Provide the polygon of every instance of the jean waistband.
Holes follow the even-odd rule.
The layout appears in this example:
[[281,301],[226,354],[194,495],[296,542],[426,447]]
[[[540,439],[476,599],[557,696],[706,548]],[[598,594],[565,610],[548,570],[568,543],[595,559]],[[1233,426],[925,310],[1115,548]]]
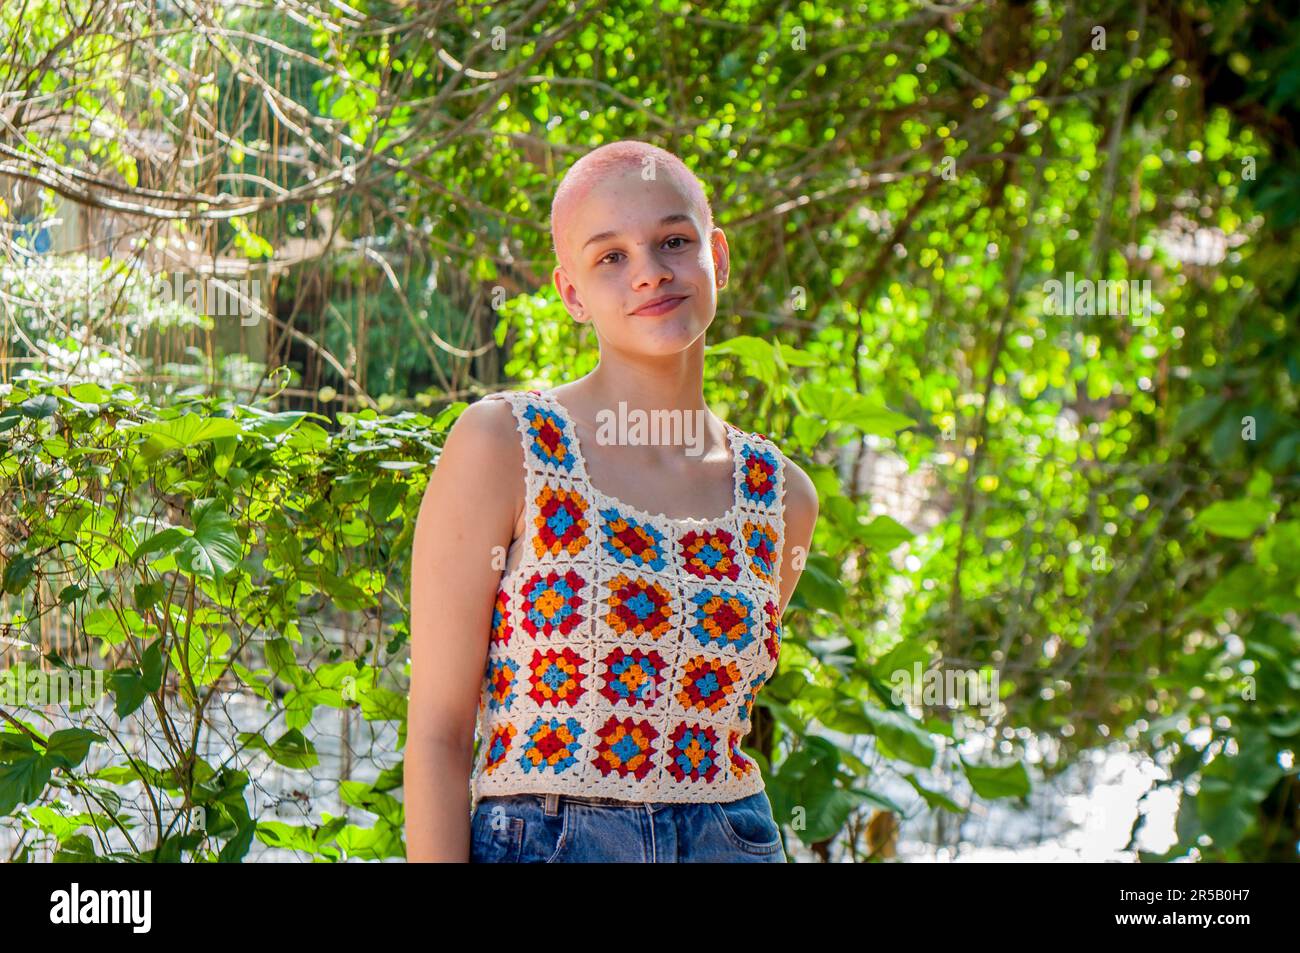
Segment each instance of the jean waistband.
[[562,803],[589,804],[614,807],[635,808],[648,808],[655,811],[665,806],[664,802],[637,801],[596,796],[550,793],[524,792],[515,794],[501,795],[488,795],[480,799],[481,802],[501,798],[527,798],[543,806],[550,813],[554,813]]
[[556,799],[561,803],[568,802],[598,804],[611,806],[640,807],[652,802],[638,801],[606,797],[582,795],[562,794],[548,795],[544,793],[535,793],[527,795],[543,802],[549,797]]

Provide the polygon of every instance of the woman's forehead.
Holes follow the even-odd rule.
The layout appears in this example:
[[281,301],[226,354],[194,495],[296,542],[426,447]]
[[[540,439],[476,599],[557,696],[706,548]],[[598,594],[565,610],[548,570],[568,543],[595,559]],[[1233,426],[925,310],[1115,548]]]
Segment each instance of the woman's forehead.
[[[657,227],[665,217],[676,215],[687,215],[698,225],[702,225],[701,210],[693,207],[689,191],[669,175],[661,174],[652,179],[646,179],[634,168],[595,181],[575,205],[575,217],[587,231],[596,226],[596,231],[634,227]],[[587,239],[585,233],[580,240]]]

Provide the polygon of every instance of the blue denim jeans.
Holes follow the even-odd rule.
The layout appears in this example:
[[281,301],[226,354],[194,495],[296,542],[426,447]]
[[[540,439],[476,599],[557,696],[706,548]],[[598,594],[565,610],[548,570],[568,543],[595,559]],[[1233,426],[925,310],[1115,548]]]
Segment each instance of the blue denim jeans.
[[550,794],[523,794],[481,797],[471,817],[470,863],[582,863],[586,862],[665,863],[786,863],[783,845],[767,794],[762,791],[732,802],[634,802],[605,798]]

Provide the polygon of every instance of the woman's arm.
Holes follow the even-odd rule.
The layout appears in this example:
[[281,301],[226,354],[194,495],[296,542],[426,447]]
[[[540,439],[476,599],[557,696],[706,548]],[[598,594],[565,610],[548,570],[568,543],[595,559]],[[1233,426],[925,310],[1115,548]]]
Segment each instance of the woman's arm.
[[783,455],[786,485],[785,498],[785,535],[780,572],[781,594],[780,615],[783,616],[810,553],[810,547],[819,511],[819,502],[814,484],[805,472]]
[[414,531],[411,576],[411,675],[404,773],[405,832],[408,861],[467,861],[469,854],[469,780],[479,693],[486,662],[495,594],[523,501],[523,458],[511,408],[504,400],[471,404],[453,425],[423,498]]

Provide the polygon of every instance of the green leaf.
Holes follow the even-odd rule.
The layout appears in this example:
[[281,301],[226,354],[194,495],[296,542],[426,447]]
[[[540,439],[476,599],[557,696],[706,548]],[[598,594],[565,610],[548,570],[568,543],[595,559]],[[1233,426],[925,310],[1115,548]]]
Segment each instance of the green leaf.
[[46,757],[59,766],[68,769],[77,767],[86,757],[92,744],[96,742],[104,743],[108,740],[94,731],[81,728],[72,728],[56,731],[49,736],[46,753]]
[[931,809],[943,809],[956,814],[964,814],[968,812],[962,807],[942,793],[930,789],[924,786],[914,775],[909,774],[904,777],[922,797]]
[[891,517],[884,515],[878,515],[871,523],[859,531],[858,537],[869,546],[887,552],[900,544],[913,538],[914,534]]
[[170,553],[177,549],[182,541],[191,537],[194,532],[185,527],[169,527],[142,541],[136,548],[131,556],[131,561],[136,561],[143,555],[153,552],[159,552]]
[[839,568],[833,559],[822,554],[814,554],[808,557],[803,571],[796,586],[796,592],[801,606],[808,608],[819,608],[838,615],[843,613],[847,600],[847,594],[839,578]]
[[276,762],[289,768],[304,769],[317,766],[319,761],[314,745],[297,728],[291,728],[273,743],[268,743],[262,735],[255,733],[239,733],[238,739],[247,749],[264,751]]
[[816,447],[826,433],[828,428],[827,421],[809,416],[800,415],[793,420],[792,428],[797,439],[804,448],[809,449]]
[[150,694],[158,691],[162,684],[163,668],[162,639],[156,639],[143,651],[141,668],[122,668],[109,673],[108,680],[109,689],[115,694],[115,710],[118,718],[124,718],[138,709]]
[[405,495],[406,489],[404,485],[389,481],[377,482],[370,490],[367,510],[371,518],[378,524],[383,524],[396,515],[400,504]]
[[142,613],[162,602],[166,592],[164,584],[160,578],[147,583],[139,582],[132,587],[132,603],[136,609]]
[[9,815],[19,804],[32,802],[38,799],[49,781],[54,764],[37,753],[8,762],[0,764],[0,817]]
[[83,629],[87,635],[104,640],[108,645],[119,645],[129,637],[142,635],[146,630],[146,625],[139,613],[132,609],[124,609],[119,612],[109,606],[92,610],[84,616]]
[[394,826],[401,826],[403,817],[401,802],[392,796],[375,790],[369,783],[356,781],[345,781],[340,784],[339,792],[341,800],[345,803],[365,810],[382,818]]
[[240,826],[235,836],[228,840],[219,853],[217,859],[219,863],[238,863],[245,857],[257,828],[256,822],[251,821]]
[[147,696],[139,671],[128,668],[110,672],[107,679],[108,688],[115,696],[115,713],[119,719],[126,717],[138,709],[144,702]]
[[926,729],[904,712],[881,709],[865,704],[864,713],[879,741],[885,745],[891,753],[919,767],[929,768],[933,763],[936,752],[935,746]]
[[306,675],[297,663],[292,644],[286,638],[277,637],[266,641],[263,649],[268,666],[274,675],[299,689],[305,685]]
[[777,342],[777,346],[781,360],[788,366],[809,367],[820,367],[825,365],[825,358],[813,353],[796,348],[783,342]]
[[307,411],[287,411],[275,413],[264,412],[257,408],[244,408],[257,417],[248,425],[250,430],[268,437],[274,438],[293,430],[309,417],[328,422],[329,418]]
[[151,693],[156,692],[161,688],[163,673],[163,662],[162,639],[157,639],[146,648],[142,656],[142,668],[141,672],[142,684],[145,690]]
[[[187,631],[188,642],[187,665],[195,684],[201,686],[212,684],[226,668],[226,657],[232,645],[231,635],[219,627],[194,626]],[[168,654],[176,670],[182,670],[181,653],[187,646],[178,641]],[[188,687],[188,683],[183,683],[183,687]]]
[[110,394],[97,384],[92,382],[83,382],[69,387],[69,394],[78,401],[89,404],[100,404],[109,398]]
[[1180,440],[1192,433],[1212,423],[1225,404],[1224,398],[1217,395],[1202,398],[1187,405],[1179,416],[1173,432],[1173,438]]
[[95,852],[94,843],[88,834],[74,834],[61,840],[53,858],[53,863],[94,863],[104,861]]
[[405,722],[407,717],[407,695],[379,686],[369,686],[359,692],[358,697],[363,717],[368,721],[387,720]]
[[1256,567],[1248,564],[1243,564],[1234,567],[1214,584],[1196,605],[1197,611],[1213,614],[1229,608],[1249,608],[1255,605],[1261,591],[1265,587],[1263,577]]
[[962,764],[966,776],[976,794],[985,799],[993,799],[1005,797],[1024,797],[1031,791],[1030,780],[1023,764],[1018,762],[1002,767],[970,765],[963,757]]
[[1249,499],[1230,501],[1219,501],[1212,504],[1196,516],[1195,523],[1212,534],[1237,539],[1245,539],[1252,535],[1269,520],[1272,512],[1271,508],[1258,500]]
[[759,381],[770,386],[778,383],[777,374],[777,360],[771,343],[761,338],[747,335],[738,335],[718,343],[709,345],[706,349],[708,354],[733,354],[739,357],[745,369]]
[[165,453],[180,449],[189,448],[205,442],[239,434],[241,428],[237,421],[227,418],[205,417],[192,413],[187,413],[179,417],[139,425],[133,428],[135,433],[143,434],[146,438],[143,452],[146,459],[153,460]]
[[47,394],[35,396],[24,401],[18,406],[24,416],[35,419],[43,419],[51,416],[58,410],[58,399],[52,395]]
[[2,588],[4,593],[16,595],[20,592],[33,580],[37,559],[25,555],[19,554],[8,562],[4,570]]
[[819,382],[806,382],[797,389],[797,397],[800,405],[805,412],[823,417],[832,427],[843,425],[852,426],[868,434],[892,438],[898,430],[916,425],[911,417],[890,410],[878,400],[842,388]]
[[242,546],[231,517],[215,505],[207,505],[198,510],[197,520],[193,536],[184,541],[177,551],[177,561],[181,568],[197,576],[215,580],[223,577],[237,565],[241,554]]
[[1265,799],[1276,782],[1286,772],[1277,761],[1277,747],[1261,728],[1247,728],[1237,736],[1238,753],[1234,755],[1219,754],[1203,769],[1199,791],[1196,796],[1196,814],[1202,830],[1211,837],[1216,847],[1222,850],[1234,847],[1257,822],[1257,805]]

